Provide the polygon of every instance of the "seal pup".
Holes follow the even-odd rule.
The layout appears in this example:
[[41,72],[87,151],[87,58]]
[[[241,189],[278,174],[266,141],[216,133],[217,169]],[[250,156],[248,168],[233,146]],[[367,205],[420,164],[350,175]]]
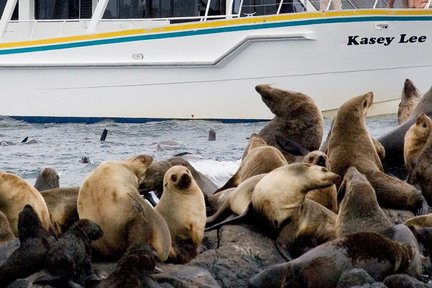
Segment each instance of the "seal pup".
[[31,205],[41,221],[44,228],[47,229],[52,229],[49,212],[46,204],[39,192],[22,178],[13,174],[5,172],[0,172],[0,209],[7,217],[14,235],[18,235],[18,215],[28,203]]
[[[105,161],[97,167],[85,178],[80,187],[77,202],[77,210],[80,219],[88,219],[98,224],[104,233],[100,239],[92,242],[92,246],[100,256],[118,258],[125,252],[130,243],[130,223],[134,221],[139,215],[132,202],[129,195],[135,196],[139,198],[138,187],[145,175],[147,169],[153,161],[152,157],[145,155],[137,155],[124,160],[110,161]],[[148,221],[144,221],[140,224],[136,223],[136,233],[151,232],[153,223],[150,223],[153,215],[149,215]],[[158,251],[161,262],[166,260],[167,255],[166,251],[158,250],[157,247],[153,247]],[[151,237],[146,234],[141,237]],[[137,236],[138,241],[143,240]]]
[[201,244],[204,234],[204,230],[206,222],[206,208],[203,194],[193,177],[190,171],[185,166],[177,165],[172,167],[165,173],[164,180],[164,190],[159,202],[155,207],[156,211],[160,213],[166,221],[171,234],[172,245],[168,261],[179,263],[187,263],[197,255],[197,247]]
[[[301,93],[274,88],[269,85],[258,85],[254,88],[261,95],[262,100],[275,116],[269,123],[264,126],[258,134],[261,137],[270,145],[275,147],[282,151],[282,146],[281,148],[275,139],[288,139],[304,147],[310,151],[318,150],[322,142],[324,123],[322,114],[320,110],[316,105],[312,98]],[[296,157],[289,153],[283,153],[289,163],[297,161]]]
[[[253,135],[250,140],[247,150],[246,154],[242,160],[240,166],[236,172],[222,187],[218,189],[215,193],[229,188],[236,187],[242,182],[252,176],[264,173],[268,173],[276,168],[289,164],[284,156],[278,149],[274,147],[269,145],[261,144],[265,140],[256,139],[260,136]],[[259,145],[256,144],[258,141]]]
[[151,247],[146,244],[134,245],[129,247],[128,249],[118,262],[115,270],[108,278],[101,281],[95,288],[119,288],[123,287],[134,288],[156,288],[161,286],[154,281],[151,277],[156,267],[157,254]]
[[[424,213],[428,207],[426,202],[421,192],[411,185],[405,182],[384,173],[382,164],[372,139],[366,127],[365,120],[369,107],[373,104],[373,93],[370,92],[360,96],[353,97],[347,101],[339,108],[333,124],[328,145],[328,155],[331,165],[332,171],[343,177],[347,169],[352,166],[356,167],[359,172],[365,175],[374,188],[379,202],[381,206],[391,208],[408,210],[418,213]],[[350,126],[345,124],[350,122]]]
[[338,194],[343,198],[340,204],[339,212],[336,219],[336,234],[338,238],[356,232],[380,232],[385,229],[392,227],[394,225],[388,218],[380,207],[378,203],[374,189],[367,179],[365,175],[361,174],[355,167],[350,167],[346,172],[340,188]]
[[87,219],[81,219],[64,233],[60,239],[51,246],[47,254],[46,260],[47,262],[46,267],[53,277],[43,277],[36,280],[36,284],[56,284],[56,286],[65,286],[71,283],[87,286],[86,281],[93,280],[96,276],[91,265],[92,255],[91,242],[102,237],[103,233],[99,226],[95,223]]
[[407,120],[417,106],[421,99],[421,95],[419,90],[418,90],[410,79],[405,79],[404,85],[401,96],[401,100],[398,106],[398,123],[401,124]]
[[316,247],[297,258],[289,262],[270,266],[253,277],[249,281],[251,287],[277,287],[328,288],[332,288],[336,287],[341,274],[345,271],[357,268],[362,268],[377,281],[381,281],[387,276],[396,273],[404,273],[408,267],[413,258],[414,250],[410,245],[397,243],[380,234],[372,232],[357,232],[328,242]]
[[47,167],[42,170],[38,175],[36,180],[34,186],[37,190],[41,192],[42,191],[57,188],[59,188],[59,176],[57,172],[52,168]]
[[405,135],[404,140],[404,158],[405,166],[407,170],[408,174],[408,183],[414,184],[413,179],[412,180],[414,169],[418,161],[420,155],[432,130],[432,121],[425,113],[420,113],[416,118],[416,122],[410,127]]
[[24,278],[46,267],[47,254],[49,250],[54,244],[56,240],[52,234],[47,230],[45,229],[36,212],[31,205],[25,205],[23,209],[19,214],[18,225],[18,234],[20,245],[18,249],[13,252],[0,268],[0,283],[6,286],[17,278]]
[[10,227],[9,221],[4,213],[0,211],[0,243],[6,242],[11,240],[15,239],[15,237]]
[[[338,211],[337,192],[336,185],[332,185],[332,186],[325,188],[320,189],[312,190],[308,192],[306,197],[320,204],[334,212],[337,213]],[[327,156],[324,152],[317,150],[310,152],[304,157],[303,162],[313,164],[324,167],[331,171],[330,163]]]

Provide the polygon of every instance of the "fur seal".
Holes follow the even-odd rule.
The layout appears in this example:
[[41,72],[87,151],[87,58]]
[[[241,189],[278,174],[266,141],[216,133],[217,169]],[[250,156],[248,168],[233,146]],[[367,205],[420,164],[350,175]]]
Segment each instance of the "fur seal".
[[374,189],[367,179],[365,175],[361,174],[355,167],[350,167],[346,172],[340,188],[338,197],[344,195],[340,205],[336,221],[336,234],[338,238],[356,232],[379,232],[393,226],[393,224],[388,218],[380,207],[378,203]]
[[396,273],[401,273],[405,272],[413,258],[414,252],[414,248],[409,245],[395,242],[380,234],[372,232],[360,232],[347,235],[316,247],[290,262],[271,266],[250,279],[250,283],[251,287],[288,287],[292,288],[296,287],[309,288],[335,288],[341,275],[344,271],[356,268],[362,268],[377,281],[381,281],[387,276]]
[[169,258],[170,261],[178,263],[187,263],[197,255],[197,248],[202,242],[206,220],[206,208],[203,193],[195,181],[190,171],[185,166],[177,165],[172,167],[165,173],[164,182],[164,190],[159,202],[155,208],[163,217],[167,223],[171,234],[172,246]]
[[20,242],[19,248],[13,252],[0,268],[0,283],[6,286],[17,278],[24,278],[46,267],[46,257],[49,250],[56,241],[52,234],[45,229],[36,212],[31,205],[25,205],[23,209],[19,214],[18,225],[18,234]]
[[51,246],[47,254],[47,260],[46,269],[55,277],[52,279],[38,279],[36,283],[41,284],[57,283],[57,287],[62,284],[65,286],[71,282],[85,286],[87,280],[95,277],[91,262],[92,255],[91,242],[102,237],[103,233],[99,226],[95,223],[87,219],[81,219],[65,232],[59,240]]
[[[337,213],[338,211],[337,192],[336,185],[332,185],[332,186],[325,188],[320,189],[312,190],[308,192],[306,197],[320,204],[334,212]],[[326,168],[331,171],[330,163],[327,156],[323,151],[316,150],[309,153],[304,157],[303,162],[318,165]]]
[[154,281],[151,276],[155,269],[157,256],[156,252],[149,246],[145,244],[140,245],[134,245],[129,247],[128,249],[118,262],[115,270],[108,278],[101,281],[95,288],[119,288],[123,287],[134,288],[157,288],[161,286]]
[[46,204],[43,198],[37,190],[19,176],[5,172],[0,172],[0,209],[7,217],[14,235],[18,235],[18,215],[20,211],[22,211],[25,205],[30,204],[38,215],[39,219],[41,220],[42,224],[45,229],[51,229],[52,227],[50,219],[50,215]]
[[4,213],[0,211],[0,243],[6,242],[11,240],[15,239],[15,237],[10,227],[9,221]]
[[[146,243],[151,245],[157,251],[161,261],[166,260],[169,252],[159,245],[158,239],[154,240],[154,225],[160,224],[161,227],[155,229],[162,229],[166,226],[160,223],[160,215],[151,211],[151,206],[141,199],[138,193],[138,187],[145,175],[147,169],[152,162],[153,158],[146,155],[138,155],[125,160],[109,161],[104,162],[94,169],[84,180],[80,188],[77,200],[77,210],[80,219],[88,219],[98,224],[104,233],[103,237],[92,242],[92,246],[100,256],[118,258],[126,251],[127,247],[133,244]],[[148,212],[147,217],[140,223],[135,219]],[[133,232],[131,227],[132,222],[135,226]],[[152,243],[146,242],[149,239],[153,241]],[[140,213],[140,209],[145,212]]]
[[416,118],[416,122],[410,127],[405,135],[404,140],[404,158],[405,166],[407,170],[408,174],[408,183],[414,184],[412,180],[413,174],[414,169],[418,161],[419,157],[432,130],[432,121],[425,113],[420,113]]
[[397,116],[398,114],[398,123],[401,124],[406,121],[417,106],[421,99],[421,95],[419,90],[418,90],[410,79],[406,79],[404,83],[404,85],[401,96],[401,102],[399,103]]
[[[392,156],[384,158],[383,164],[386,170],[389,170],[393,167],[403,166],[404,162],[403,154],[404,142],[404,137],[407,131],[413,124],[416,120],[416,118],[421,112],[432,118],[432,88],[424,95],[419,103],[412,113],[410,117],[402,124],[397,127],[384,135],[378,138],[378,140],[384,147],[387,154]],[[404,177],[406,175],[400,175]]]
[[59,176],[55,170],[51,168],[47,167],[49,168],[44,168],[38,175],[36,180],[34,186],[39,192],[46,190],[57,188],[59,187]]
[[51,220],[52,224],[59,235],[63,233],[71,227],[75,222],[79,220],[77,209],[77,202],[79,190],[79,186],[75,187],[68,187],[56,188],[47,190],[40,192],[45,201],[51,216]]
[[[347,169],[352,166],[357,168],[360,173],[365,174],[367,178],[375,190],[378,201],[382,207],[409,210],[414,212],[423,213],[427,210],[428,206],[421,192],[411,185],[396,178],[384,173],[382,164],[374,143],[366,127],[365,120],[366,115],[369,108],[373,102],[373,93],[370,92],[360,96],[353,97],[344,103],[338,110],[330,135],[328,146],[328,155],[331,165],[332,171],[343,177]],[[350,126],[345,124],[350,122]],[[393,192],[398,190],[398,194]]]
[[[261,137],[270,145],[275,147],[283,151],[282,147],[277,143],[277,139],[288,139],[304,147],[310,151],[318,150],[322,142],[324,122],[321,111],[310,97],[301,93],[274,88],[269,85],[259,85],[254,88],[261,95],[262,100],[275,116],[269,123],[264,126],[258,134]],[[290,164],[298,159],[293,155],[288,153],[283,153]]]
[[234,175],[220,188],[215,192],[218,192],[229,188],[236,187],[242,182],[252,176],[264,173],[267,173],[277,168],[288,164],[287,160],[281,152],[275,147],[265,144],[265,140],[256,135],[252,135],[247,150],[246,154],[241,162],[240,166]]

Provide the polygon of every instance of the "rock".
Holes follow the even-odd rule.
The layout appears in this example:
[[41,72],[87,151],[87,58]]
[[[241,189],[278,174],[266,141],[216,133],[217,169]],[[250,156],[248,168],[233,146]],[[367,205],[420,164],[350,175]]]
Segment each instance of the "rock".
[[403,210],[389,209],[384,209],[385,208],[382,209],[389,218],[394,224],[399,224],[403,223],[407,220],[415,216],[412,212]]
[[[158,274],[154,274],[153,277],[154,280],[161,284],[168,284],[175,288],[195,288],[193,287],[199,288],[203,287],[210,288],[219,288],[220,286],[208,271],[196,266],[185,265],[163,264],[158,265],[163,272]],[[163,286],[166,287],[171,287],[169,286]]]
[[337,288],[348,288],[354,286],[361,286],[365,284],[370,284],[375,282],[375,281],[365,270],[360,268],[355,268],[357,269],[346,270],[348,271],[343,272],[341,276],[338,281]]
[[0,243],[0,266],[2,265],[17,248],[19,248],[20,244],[19,240],[16,237],[15,239],[5,242]]
[[427,284],[405,274],[395,274],[385,278],[383,282],[389,288],[428,288]]

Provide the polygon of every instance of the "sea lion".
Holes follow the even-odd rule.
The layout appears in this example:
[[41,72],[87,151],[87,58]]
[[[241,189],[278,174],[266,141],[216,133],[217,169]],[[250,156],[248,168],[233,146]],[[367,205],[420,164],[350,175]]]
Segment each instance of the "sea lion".
[[86,281],[95,277],[91,262],[92,258],[91,242],[102,237],[103,233],[99,226],[95,223],[87,219],[81,219],[66,231],[58,241],[51,246],[47,254],[47,260],[46,268],[54,277],[51,279],[38,279],[35,283],[42,284],[54,283],[58,286],[65,286],[71,282],[85,286]]
[[420,155],[432,130],[432,121],[425,113],[420,113],[416,118],[416,122],[409,128],[405,135],[404,140],[404,158],[405,166],[407,170],[408,174],[408,181],[410,184],[414,184],[412,179],[413,175],[414,169],[418,161]]
[[258,274],[250,279],[250,286],[253,287],[320,288],[332,288],[336,287],[341,274],[345,271],[357,268],[362,268],[377,281],[381,281],[387,276],[396,273],[401,273],[405,272],[413,258],[414,252],[414,248],[409,245],[395,242],[380,234],[372,232],[360,232],[347,235],[316,247],[299,257],[289,262],[271,266],[262,271]]
[[418,90],[410,79],[406,79],[404,85],[401,96],[401,101],[398,106],[398,123],[401,124],[407,120],[417,106],[421,99],[421,95],[419,90]]
[[244,158],[241,162],[240,166],[236,172],[222,187],[218,189],[215,193],[229,188],[236,187],[242,182],[252,176],[264,173],[267,173],[277,168],[288,164],[287,160],[281,152],[276,148],[272,146],[268,145],[256,144],[257,142],[262,144],[262,140],[256,139],[260,136],[252,136],[249,145],[247,149],[247,153]]
[[59,187],[59,176],[55,170],[51,168],[47,167],[49,168],[44,168],[38,175],[36,180],[34,186],[39,192],[46,190],[57,188]]
[[123,287],[134,288],[154,288],[161,287],[151,277],[155,269],[157,256],[156,252],[149,246],[145,244],[130,246],[128,249],[118,262],[115,270],[108,278],[101,281],[95,288],[119,288]]
[[347,101],[339,108],[333,124],[328,145],[328,155],[332,171],[343,177],[347,169],[352,166],[357,168],[360,173],[365,174],[368,180],[372,185],[375,190],[378,201],[381,206],[389,208],[409,210],[414,212],[423,213],[427,210],[428,206],[421,192],[411,185],[396,178],[384,173],[382,164],[372,139],[366,127],[365,120],[366,115],[369,108],[373,102],[373,93],[370,92],[360,96],[353,97]]
[[[117,258],[121,256],[131,244],[130,235],[130,225],[137,218],[139,214],[131,201],[130,195],[140,198],[137,190],[139,185],[144,178],[147,169],[152,162],[153,158],[146,155],[138,155],[125,160],[109,161],[105,161],[97,167],[85,178],[80,187],[77,202],[77,210],[80,219],[88,219],[98,224],[104,233],[103,237],[92,242],[92,246],[100,256]],[[147,220],[142,222],[140,227],[136,222],[136,233],[152,232],[151,214]],[[161,250],[153,246],[158,252],[161,261],[164,261],[168,255],[167,251]],[[142,235],[141,238],[136,235],[137,241],[144,240],[143,237],[150,238],[153,235]],[[142,242],[151,245],[155,243]],[[141,209],[147,209],[147,206]],[[143,204],[137,203],[138,206]]]
[[336,234],[338,238],[356,232],[379,232],[393,226],[393,224],[388,218],[380,207],[378,203],[374,189],[367,179],[365,175],[361,174],[355,167],[350,167],[345,174],[340,188],[339,189],[338,196],[342,196],[343,198],[340,204],[339,211],[336,221]]
[[[405,122],[389,132],[378,138],[378,140],[384,147],[388,155],[391,155],[391,157],[386,157],[383,162],[386,171],[391,169],[393,167],[398,167],[403,166],[404,162],[403,152],[404,146],[404,137],[408,129],[413,125],[417,117],[421,112],[432,118],[432,88],[424,95],[419,103],[410,116]],[[401,174],[400,176],[406,177]]]
[[[306,197],[322,205],[327,208],[336,213],[338,212],[338,208],[337,195],[336,185],[332,185],[332,186],[325,188],[320,189],[312,190],[308,192]],[[304,157],[303,162],[318,165],[326,168],[331,171],[330,163],[326,154],[318,150],[316,150],[309,153]]]
[[22,178],[13,174],[5,172],[0,172],[0,209],[7,217],[14,235],[18,235],[18,215],[20,211],[22,211],[25,205],[30,204],[38,215],[39,219],[41,220],[42,224],[45,229],[51,229],[52,227],[50,219],[50,215],[46,204],[43,198],[38,191]]
[[9,221],[4,213],[0,211],[0,243],[6,242],[11,240],[15,239],[15,237],[10,227]]
[[139,188],[140,193],[144,195],[145,194],[151,191],[155,192],[156,196],[161,197],[163,190],[163,179],[166,172],[170,167],[177,165],[182,165],[188,168],[191,172],[195,180],[202,191],[206,198],[206,195],[212,195],[216,191],[218,187],[206,176],[195,169],[188,161],[181,157],[176,156],[168,159],[164,161],[155,161],[148,167],[145,178],[140,185]]
[[[301,93],[274,88],[269,85],[259,85],[254,88],[261,96],[263,101],[275,116],[269,123],[264,126],[258,134],[261,137],[270,145],[275,147],[283,151],[282,147],[277,143],[277,139],[288,139],[304,147],[310,151],[318,150],[322,142],[324,122],[321,111],[310,97]],[[289,163],[299,160],[292,154],[283,152]]]
[[208,141],[216,141],[216,132],[212,127],[209,131],[208,136]]
[[190,171],[185,166],[177,165],[172,167],[165,173],[163,194],[155,208],[163,217],[167,223],[171,234],[172,246],[169,258],[170,262],[181,263],[187,263],[197,255],[197,247],[201,244],[204,234],[204,230],[206,222],[206,208],[203,193],[195,181]]
[[75,187],[68,187],[56,188],[47,190],[40,192],[45,201],[51,216],[51,220],[52,224],[59,235],[63,233],[71,227],[75,222],[79,220],[77,209],[77,202],[79,190],[79,186]]
[[45,229],[36,212],[31,205],[25,205],[23,209],[19,214],[18,225],[18,235],[20,242],[19,248],[13,252],[0,268],[0,283],[6,286],[16,279],[25,277],[45,268],[47,254],[49,250],[56,241],[52,234],[47,230]]

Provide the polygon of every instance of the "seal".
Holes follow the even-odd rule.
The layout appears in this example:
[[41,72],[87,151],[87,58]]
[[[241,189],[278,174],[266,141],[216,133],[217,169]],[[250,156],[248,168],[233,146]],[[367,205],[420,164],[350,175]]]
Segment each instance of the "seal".
[[161,287],[151,278],[156,266],[157,254],[151,247],[145,244],[130,246],[124,255],[120,259],[117,264],[115,271],[106,279],[102,280],[95,288],[119,288],[123,287],[140,288],[154,288]]
[[[320,204],[334,212],[338,214],[337,190],[336,185],[332,185],[332,186],[325,188],[320,189],[312,190],[308,192],[306,197]],[[330,163],[327,156],[323,151],[316,150],[309,153],[304,157],[303,162],[318,165],[326,168],[331,171]]]
[[422,96],[419,91],[414,84],[410,79],[405,79],[404,85],[401,96],[401,101],[398,107],[398,123],[401,124],[407,120],[417,106],[420,101]]
[[24,278],[46,267],[46,257],[49,250],[56,241],[52,234],[47,230],[44,227],[33,207],[29,205],[25,205],[23,209],[19,214],[18,225],[18,235],[20,243],[19,248],[15,250],[3,264],[0,268],[0,283],[6,287],[10,283],[16,279],[20,278]]
[[65,286],[71,282],[87,287],[86,281],[95,277],[91,262],[92,258],[91,242],[102,237],[103,233],[99,226],[95,223],[87,219],[81,219],[66,231],[58,241],[51,246],[47,254],[47,262],[46,266],[48,271],[54,276],[52,279],[38,279],[36,283],[41,284],[56,283],[56,286]]
[[340,204],[339,211],[336,220],[336,234],[338,238],[356,232],[381,232],[382,230],[395,226],[388,218],[380,207],[378,203],[374,189],[367,179],[365,175],[361,174],[355,167],[350,167],[345,174],[345,175],[338,193],[343,198]]
[[42,170],[38,175],[36,180],[34,186],[37,190],[41,192],[42,191],[57,188],[59,188],[59,176],[57,172],[52,168],[47,167]]
[[270,145],[262,144],[264,140],[258,138],[260,137],[255,135],[250,139],[246,154],[241,162],[240,166],[234,175],[220,188],[215,193],[229,188],[236,187],[242,182],[252,176],[264,173],[267,173],[277,168],[288,164],[287,160],[281,152],[276,148]]
[[[372,185],[375,190],[379,204],[383,207],[389,208],[409,210],[418,213],[424,213],[428,207],[426,202],[421,192],[411,185],[397,178],[384,173],[382,164],[374,143],[365,125],[365,119],[367,112],[373,101],[373,93],[370,92],[360,96],[353,97],[344,103],[338,110],[330,135],[328,146],[328,155],[331,165],[332,171],[343,177],[347,169],[352,166],[357,168],[360,173],[365,174],[368,180]],[[350,122],[350,126],[345,124]],[[398,190],[398,194],[393,192]]]
[[[97,167],[85,178],[80,187],[77,202],[77,210],[80,219],[88,219],[98,224],[105,234],[99,239],[92,242],[92,246],[99,255],[103,257],[108,257],[119,258],[134,241],[149,244],[157,251],[161,261],[165,261],[169,253],[159,246],[157,241],[153,243],[145,242],[150,239],[153,239],[154,225],[159,223],[160,219],[156,218],[155,213],[148,212],[148,218],[140,224],[136,220],[141,213],[137,210],[142,209],[146,214],[149,205],[142,207],[142,202],[138,202],[136,205],[131,201],[131,197],[138,198],[144,202],[140,197],[137,189],[153,159],[152,157],[145,155],[138,155],[125,160],[109,161],[104,162]],[[135,231],[131,231],[133,221]],[[139,236],[139,233],[143,234],[147,233],[152,234]],[[163,224],[160,229],[164,228]]]
[[29,184],[22,178],[13,174],[5,172],[0,172],[0,209],[6,216],[9,222],[14,235],[18,235],[18,216],[25,206],[25,205],[30,204],[38,215],[39,219],[41,220],[42,224],[45,229],[52,229],[49,212],[46,204],[43,198],[37,190]]
[[372,232],[360,232],[347,235],[316,247],[299,257],[287,263],[272,265],[251,278],[249,282],[251,287],[306,287],[327,288],[336,287],[341,274],[345,271],[357,268],[362,268],[377,281],[381,281],[387,276],[396,273],[404,273],[413,259],[414,250],[410,245],[397,243],[380,234]]
[[[269,123],[264,126],[258,134],[261,137],[270,145],[275,147],[282,151],[284,149],[277,143],[277,139],[288,139],[304,147],[310,151],[318,150],[321,144],[323,133],[324,123],[322,114],[320,110],[316,105],[312,98],[301,93],[274,88],[269,85],[259,85],[254,88],[261,95],[262,100],[275,116]],[[288,159],[289,164],[299,160],[292,154],[284,152],[284,156]]]
[[420,155],[432,130],[432,121],[425,113],[420,113],[416,118],[416,122],[410,127],[405,135],[404,140],[404,158],[405,166],[407,170],[408,174],[408,181],[410,184],[414,184],[412,179],[413,175],[414,169],[418,161]]
[[0,211],[0,243],[6,242],[11,240],[15,239],[15,237],[10,227],[9,221],[4,213]]
[[172,246],[169,258],[169,262],[182,263],[187,263],[197,255],[197,247],[201,244],[204,234],[204,230],[206,222],[206,208],[203,193],[195,181],[190,171],[185,166],[177,165],[170,168],[166,173],[164,179],[164,190],[161,199],[155,208],[163,217],[167,223],[171,234]]
[[55,231],[60,235],[67,231],[75,222],[79,220],[77,209],[77,202],[79,190],[79,187],[68,187],[56,188],[47,190],[40,192],[45,201],[51,216],[51,221]]

